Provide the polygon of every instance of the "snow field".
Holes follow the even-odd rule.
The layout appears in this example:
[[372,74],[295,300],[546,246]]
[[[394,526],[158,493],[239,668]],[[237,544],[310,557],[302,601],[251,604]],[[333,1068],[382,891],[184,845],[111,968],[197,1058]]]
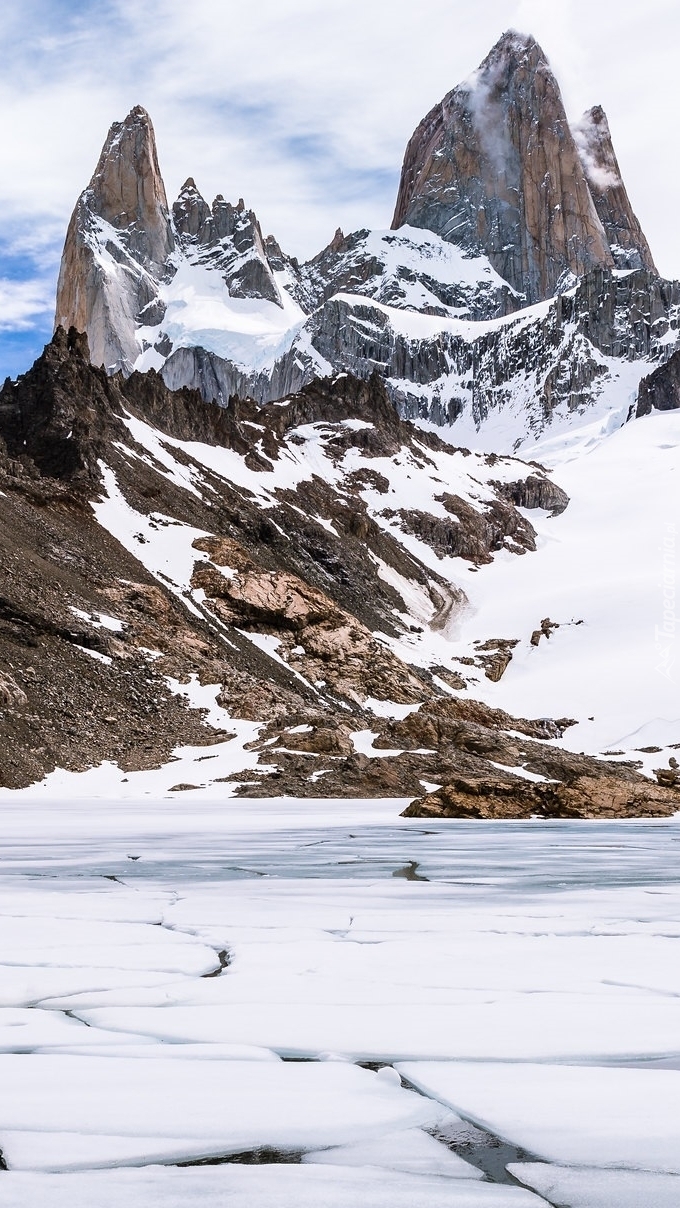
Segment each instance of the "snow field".
[[[49,804],[13,799],[3,805],[5,858],[0,876],[0,1145],[9,1171],[0,1175],[1,1208],[40,1202],[41,1208],[143,1208],[204,1203],[210,1208],[334,1205],[508,1208],[551,1202],[585,1208],[639,1208],[645,1199],[663,1208],[675,1192],[680,1073],[677,1015],[680,890],[667,861],[678,836],[678,822],[601,824],[450,824],[398,819],[401,802],[229,801],[188,810],[180,803]],[[451,1110],[538,1160],[511,1164],[519,1185],[489,1183],[481,1167],[428,1134],[451,1123]],[[302,1165],[174,1167],[262,1147],[304,1155]],[[376,1073],[355,1062],[391,1063]]]

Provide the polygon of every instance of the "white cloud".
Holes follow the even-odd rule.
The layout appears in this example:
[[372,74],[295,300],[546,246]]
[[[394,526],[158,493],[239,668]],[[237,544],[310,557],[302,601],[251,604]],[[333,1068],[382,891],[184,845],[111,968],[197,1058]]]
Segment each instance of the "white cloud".
[[42,324],[47,317],[52,317],[54,304],[51,280],[36,280],[16,281],[0,277],[0,331],[29,331],[38,323]]

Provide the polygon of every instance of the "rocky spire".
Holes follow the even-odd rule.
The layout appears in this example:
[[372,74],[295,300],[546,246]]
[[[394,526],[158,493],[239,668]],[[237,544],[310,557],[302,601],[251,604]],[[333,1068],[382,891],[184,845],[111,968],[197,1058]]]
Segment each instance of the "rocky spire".
[[188,177],[181,189],[177,199],[173,204],[172,211],[174,228],[179,237],[185,236],[195,239],[204,231],[211,218],[211,212],[210,207],[197,188],[193,177]]
[[130,369],[139,351],[134,330],[140,322],[157,323],[163,308],[158,297],[158,283],[168,275],[168,262],[175,246],[163,182],[161,178],[152,123],[144,108],[136,105],[123,122],[113,123],[90,183],[77,202],[69,226],[59,274],[55,324],[88,332],[92,361],[110,368]]
[[421,122],[408,144],[392,228],[406,224],[431,230],[467,250],[486,253],[497,271],[531,303],[551,296],[566,273],[579,276],[595,266],[613,266],[612,255],[586,179],[574,138],[569,128],[559,88],[543,51],[534,39],[511,30],[503,35],[477,71],[444,98]]
[[584,114],[578,125],[574,127],[574,133],[584,170],[597,211],[603,226],[617,267],[635,269],[643,268],[657,272],[649,246],[630,202],[622,177],[613,145],[607,117],[601,106],[595,106]]
[[282,305],[281,297],[268,258],[259,222],[254,212],[246,208],[242,198],[235,207],[218,194],[210,207],[198,190],[193,179],[188,178],[172,208],[174,229],[183,252],[191,261],[219,271],[232,297],[263,299]]

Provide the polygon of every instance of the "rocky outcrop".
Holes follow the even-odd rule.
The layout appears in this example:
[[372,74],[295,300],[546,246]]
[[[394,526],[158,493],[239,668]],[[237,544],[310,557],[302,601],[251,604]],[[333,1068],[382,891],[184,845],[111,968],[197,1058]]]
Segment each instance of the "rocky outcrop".
[[517,507],[522,507],[530,510],[539,508],[547,511],[553,516],[561,514],[569,504],[569,498],[562,488],[544,475],[531,474],[516,482],[493,484],[501,496],[507,499]]
[[151,121],[145,110],[137,105],[123,121],[112,125],[91,181],[77,202],[69,225],[58,279],[55,326],[72,327],[87,333],[93,362],[111,371],[131,368],[139,352],[135,335],[138,325],[158,323],[164,308],[159,296],[159,283],[170,274],[169,260],[175,246]]
[[580,277],[595,267],[610,268],[614,262],[593,201],[555,79],[543,52],[534,39],[511,31],[503,35],[474,75],[447,95],[421,122],[407,146],[393,223],[395,230],[406,224],[426,228],[472,252],[484,251],[497,272],[531,304],[551,296],[565,276]]
[[231,297],[263,299],[282,305],[281,297],[266,254],[260,225],[253,211],[246,209],[242,198],[235,207],[218,194],[210,207],[203,199],[191,177],[185,183],[172,209],[173,223],[177,238],[190,263],[199,264],[217,271],[227,286]]
[[286,571],[263,571],[254,567],[226,577],[199,563],[193,572],[192,585],[204,591],[218,617],[228,624],[275,637],[279,657],[284,656],[297,675],[302,675],[308,683],[331,690],[342,698],[361,702],[377,691],[382,698],[404,703],[419,702],[424,687],[355,617],[339,608],[327,595]]
[[652,410],[666,411],[680,408],[680,351],[676,351],[669,359],[652,373],[641,381],[638,394],[636,413],[638,417],[650,414]]
[[457,777],[436,793],[419,799],[404,812],[407,817],[485,819],[551,818],[578,818],[582,819],[669,816],[675,812],[680,804],[680,793],[672,788],[652,785],[642,777],[631,772],[627,778],[605,772],[578,775],[566,783],[533,783],[522,778],[521,771],[517,776],[495,772]]
[[87,489],[100,481],[98,461],[110,436],[123,434],[124,429],[115,416],[106,413],[116,390],[108,375],[90,364],[87,337],[71,328],[68,334],[59,327],[53,338],[31,370],[15,383],[7,382],[0,392],[0,434],[10,457],[29,462],[41,475],[67,481]]
[[657,272],[648,243],[631,205],[622,177],[612,140],[607,117],[601,106],[595,106],[586,112],[573,131],[588,184],[617,268],[624,269],[648,269],[652,274]]

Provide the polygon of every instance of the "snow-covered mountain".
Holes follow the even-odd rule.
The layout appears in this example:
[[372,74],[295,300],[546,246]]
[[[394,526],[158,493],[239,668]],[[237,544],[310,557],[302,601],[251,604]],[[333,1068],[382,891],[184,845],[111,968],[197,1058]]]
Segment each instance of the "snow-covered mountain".
[[319,377],[347,371],[365,379],[378,370],[401,416],[456,429],[455,440],[495,451],[528,450],[545,434],[556,435],[586,413],[623,422],[635,402],[639,380],[670,355],[678,343],[680,285],[661,280],[624,186],[605,114],[596,106],[571,131],[555,77],[536,40],[511,32],[503,36],[475,73],[446,96],[419,125],[407,147],[392,231],[337,232],[329,246],[305,265],[286,255],[273,237],[264,238],[254,212],[218,197],[209,206],[189,178],[172,207],[167,205],[150,118],[139,106],[111,129],[90,184],[79,199],[68,231],[58,287],[56,323],[88,332],[93,361],[109,371],[156,368],[171,388],[187,385],[222,403],[235,394],[266,402],[283,397]]
[[69,227],[60,275],[55,339],[29,372],[0,390],[0,656],[0,740],[10,753],[1,774],[9,787],[67,774],[69,791],[136,794],[154,767],[153,791],[297,795],[420,796],[416,812],[465,816],[673,814],[678,807],[675,573],[677,510],[680,284],[660,279],[624,187],[603,111],[595,109],[571,132],[550,67],[533,39],[506,34],[478,70],[428,115],[408,145],[393,230],[341,233],[306,265],[286,255],[243,202],[205,201],[191,178],[168,206],[149,116],[139,107],[113,128]]

